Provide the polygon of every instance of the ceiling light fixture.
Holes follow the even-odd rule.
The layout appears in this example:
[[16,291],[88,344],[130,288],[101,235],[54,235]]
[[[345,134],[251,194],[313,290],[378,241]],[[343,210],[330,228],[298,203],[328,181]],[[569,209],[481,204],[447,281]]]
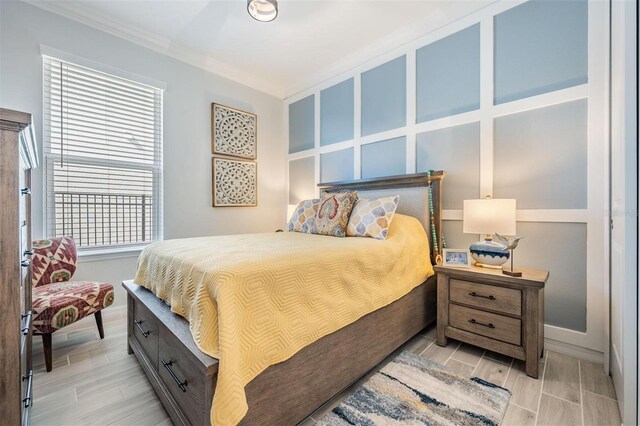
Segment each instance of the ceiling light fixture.
[[247,0],[247,10],[250,15],[256,20],[262,22],[268,22],[272,21],[277,17],[278,13],[278,5],[277,0]]

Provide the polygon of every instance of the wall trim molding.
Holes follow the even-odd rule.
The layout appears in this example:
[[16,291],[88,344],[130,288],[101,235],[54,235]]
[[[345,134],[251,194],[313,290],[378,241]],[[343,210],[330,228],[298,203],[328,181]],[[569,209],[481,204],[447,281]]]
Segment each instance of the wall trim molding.
[[101,262],[107,260],[112,260],[128,258],[138,258],[143,248],[137,248],[132,248],[128,250],[117,251],[107,252],[109,251],[99,252],[79,252],[78,256],[82,263]]
[[584,347],[549,338],[545,337],[544,342],[544,349],[547,350],[572,356],[584,360],[596,363],[602,364],[604,360],[604,353]]
[[[565,223],[588,223],[588,209],[518,209],[516,213],[518,222]],[[448,209],[443,211],[443,220],[452,221],[462,221],[463,217],[463,210]]]

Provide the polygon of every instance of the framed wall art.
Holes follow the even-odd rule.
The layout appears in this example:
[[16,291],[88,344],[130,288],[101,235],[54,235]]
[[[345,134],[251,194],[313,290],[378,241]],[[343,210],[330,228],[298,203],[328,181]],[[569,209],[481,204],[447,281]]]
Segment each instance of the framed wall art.
[[215,103],[212,103],[212,153],[215,154],[251,159],[256,159],[257,155],[257,117],[255,114]]
[[253,207],[257,206],[257,163],[252,161],[228,159],[228,158],[213,157],[212,162],[213,176],[212,180],[213,194],[213,207]]

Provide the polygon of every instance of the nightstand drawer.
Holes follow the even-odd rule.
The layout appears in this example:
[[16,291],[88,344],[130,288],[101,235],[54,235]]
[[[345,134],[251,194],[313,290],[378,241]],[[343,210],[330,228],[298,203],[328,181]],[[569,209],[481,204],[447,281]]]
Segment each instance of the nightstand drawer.
[[450,279],[450,300],[454,302],[513,315],[517,316],[521,315],[522,296],[520,290],[489,285],[454,279]]
[[516,345],[521,345],[521,320],[513,318],[452,304],[449,305],[449,324],[453,327],[488,337],[492,339],[498,340]]

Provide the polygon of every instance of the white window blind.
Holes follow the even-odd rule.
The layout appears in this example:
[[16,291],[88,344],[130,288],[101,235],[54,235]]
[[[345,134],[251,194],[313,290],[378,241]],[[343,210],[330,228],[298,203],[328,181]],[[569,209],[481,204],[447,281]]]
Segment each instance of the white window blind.
[[54,58],[44,56],[44,145],[46,200],[45,214],[47,236],[72,235],[80,248],[116,248],[147,243],[161,238],[162,150],[162,90]]

